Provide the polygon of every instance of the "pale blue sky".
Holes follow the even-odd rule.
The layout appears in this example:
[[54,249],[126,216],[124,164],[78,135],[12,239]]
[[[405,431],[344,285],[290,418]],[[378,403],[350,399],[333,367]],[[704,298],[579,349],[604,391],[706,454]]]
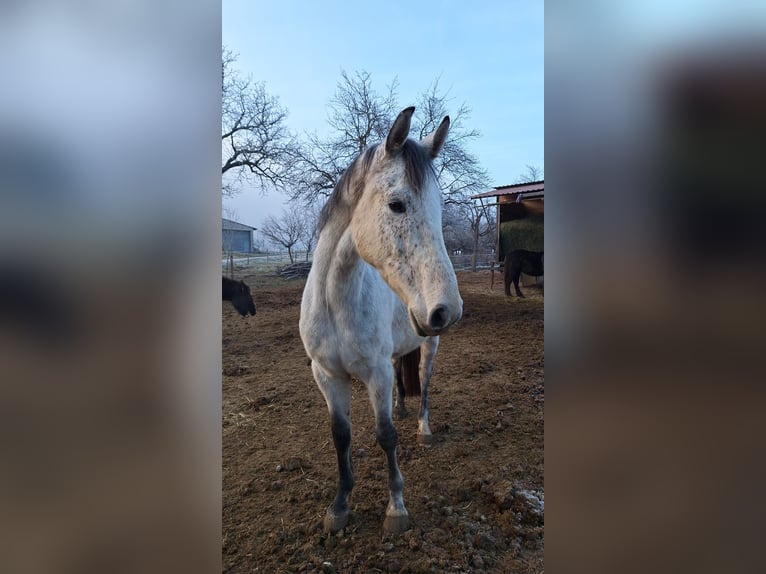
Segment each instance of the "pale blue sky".
[[[358,69],[370,72],[375,89],[382,91],[396,77],[399,83],[398,94],[401,108],[415,103],[418,96],[439,76],[441,89],[448,92],[450,112],[464,102],[473,110],[466,127],[478,129],[483,136],[470,146],[496,186],[515,182],[527,164],[544,166],[544,68],[543,0],[511,0],[468,3],[463,0],[361,2],[292,0],[268,1],[223,0],[223,44],[240,56],[235,67],[257,81],[265,81],[268,92],[277,96],[289,111],[288,128],[300,132],[307,130],[326,134],[327,102],[334,92],[342,70],[352,73]],[[238,219],[257,228],[265,215],[280,212],[284,198],[273,192],[264,198],[257,190],[245,189],[237,197],[224,203],[237,211]]]

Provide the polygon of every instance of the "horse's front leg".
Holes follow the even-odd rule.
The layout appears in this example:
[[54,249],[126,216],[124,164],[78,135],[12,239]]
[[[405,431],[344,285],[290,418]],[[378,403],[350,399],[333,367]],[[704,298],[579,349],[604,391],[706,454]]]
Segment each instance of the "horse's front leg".
[[409,516],[403,501],[403,478],[397,463],[396,448],[399,439],[392,421],[392,387],[394,378],[393,365],[389,362],[373,370],[367,382],[369,396],[374,410],[376,425],[376,435],[378,443],[385,452],[388,466],[388,477],[389,501],[383,526],[384,530],[389,533],[398,533],[409,529]]
[[349,514],[349,497],[354,485],[354,479],[350,455],[351,434],[350,413],[350,379],[330,376],[313,360],[312,367],[315,379],[326,400],[331,420],[331,429],[337,457],[339,479],[337,493],[333,503],[327,510],[324,520],[324,530],[331,533],[338,531],[346,526]]
[[429,446],[433,443],[433,437],[429,425],[429,411],[428,396],[430,380],[432,375],[434,358],[439,345],[439,336],[427,338],[421,346],[421,355],[419,369],[419,374],[421,385],[421,400],[420,409],[418,417],[418,428],[417,439],[420,445]]

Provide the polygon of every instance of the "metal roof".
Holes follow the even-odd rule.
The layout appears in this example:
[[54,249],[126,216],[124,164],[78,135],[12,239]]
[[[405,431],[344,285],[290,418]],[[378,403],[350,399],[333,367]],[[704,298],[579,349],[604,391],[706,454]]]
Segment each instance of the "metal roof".
[[472,199],[476,199],[488,197],[493,197],[507,195],[518,194],[522,193],[531,195],[531,192],[542,192],[535,194],[535,198],[541,196],[544,191],[544,180],[521,183],[495,187],[493,191],[482,193],[477,195],[471,196]]
[[250,231],[255,231],[256,228],[237,222],[223,218],[222,219],[222,229],[225,230]]

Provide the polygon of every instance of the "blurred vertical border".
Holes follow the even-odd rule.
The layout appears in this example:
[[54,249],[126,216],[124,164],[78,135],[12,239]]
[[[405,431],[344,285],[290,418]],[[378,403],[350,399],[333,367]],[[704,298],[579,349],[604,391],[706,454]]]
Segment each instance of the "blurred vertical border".
[[766,473],[766,393],[763,360],[766,343],[766,252],[766,5],[762,2],[671,2],[547,2],[546,7],[546,299],[546,568],[551,572],[766,572],[761,521],[766,512],[766,497],[762,490]]
[[221,333],[219,296],[221,11],[220,2],[194,1],[71,2],[30,0],[0,4],[0,452],[0,572],[207,572],[220,570],[220,349]]

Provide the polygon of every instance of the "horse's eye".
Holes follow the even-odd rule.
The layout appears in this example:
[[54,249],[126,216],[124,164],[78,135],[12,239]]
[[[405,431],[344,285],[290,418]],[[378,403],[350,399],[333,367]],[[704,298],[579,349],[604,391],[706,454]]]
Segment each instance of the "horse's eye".
[[404,203],[400,201],[391,201],[388,205],[391,210],[396,213],[404,213],[406,209]]

